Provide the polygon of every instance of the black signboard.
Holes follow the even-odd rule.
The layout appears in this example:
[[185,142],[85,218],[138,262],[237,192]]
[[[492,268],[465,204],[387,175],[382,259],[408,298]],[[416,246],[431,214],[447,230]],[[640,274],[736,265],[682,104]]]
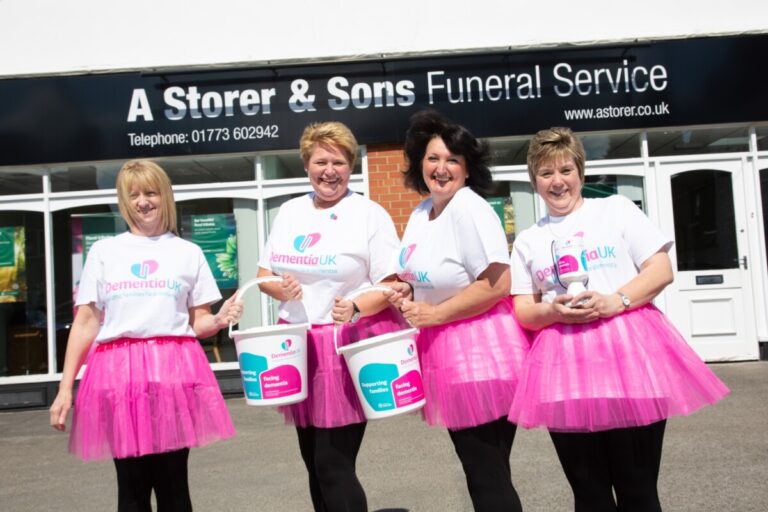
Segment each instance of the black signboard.
[[372,61],[350,63],[168,73],[127,73],[0,80],[0,166],[196,154],[209,154],[295,148],[304,126],[313,121],[338,120],[348,124],[362,144],[401,142],[410,115],[422,108],[433,107],[483,137],[529,134],[547,126],[569,126],[578,131],[589,131],[764,121],[768,119],[767,73],[761,57],[768,54],[768,35],[687,39],[607,46]]

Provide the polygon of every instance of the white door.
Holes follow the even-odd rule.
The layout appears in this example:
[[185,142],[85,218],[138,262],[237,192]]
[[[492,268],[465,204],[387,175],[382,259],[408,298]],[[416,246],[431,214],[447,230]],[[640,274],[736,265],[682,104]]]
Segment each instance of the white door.
[[670,253],[676,280],[666,289],[666,313],[699,355],[708,361],[756,359],[758,350],[753,313],[753,305],[748,266],[759,263],[747,260],[747,241],[743,167],[742,160],[662,163],[656,168],[659,188],[659,216],[662,229],[668,233],[674,233],[675,244]]

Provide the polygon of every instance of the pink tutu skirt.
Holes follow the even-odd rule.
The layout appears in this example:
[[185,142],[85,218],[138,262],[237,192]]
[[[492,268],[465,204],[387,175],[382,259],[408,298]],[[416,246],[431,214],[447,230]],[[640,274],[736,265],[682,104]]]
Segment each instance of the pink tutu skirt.
[[508,419],[525,428],[541,426],[560,432],[590,432],[647,425],[675,415],[688,415],[706,405],[713,404],[729,393],[728,389],[708,368],[664,315],[651,304],[614,317],[585,324],[555,324],[540,331],[534,339]]
[[529,335],[517,322],[510,298],[505,298],[484,314],[463,320],[421,329],[416,339],[425,390],[426,403],[421,413],[429,426],[442,426],[455,430],[479,425],[507,416],[529,346]]
[[[307,334],[307,345],[308,397],[300,403],[278,407],[279,411],[283,413],[286,423],[301,427],[314,426],[324,428],[337,427],[367,421],[343,356],[336,354],[333,339],[333,324],[313,325]],[[342,346],[372,337],[404,329],[408,327],[400,315],[392,308],[387,308],[378,314],[362,318],[355,324],[346,323],[338,329],[338,346]]]
[[189,337],[160,337],[147,339],[122,338],[115,341],[99,344],[89,357],[86,369],[77,392],[69,444],[69,451],[85,461],[112,458],[127,458],[202,446],[214,441],[234,437],[235,431],[217,382],[202,348],[196,339]]

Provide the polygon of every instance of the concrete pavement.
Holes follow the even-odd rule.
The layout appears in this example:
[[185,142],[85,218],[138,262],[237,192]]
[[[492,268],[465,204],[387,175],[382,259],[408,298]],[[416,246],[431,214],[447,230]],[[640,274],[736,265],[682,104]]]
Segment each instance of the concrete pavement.
[[[664,511],[697,512],[763,512],[768,508],[768,362],[720,363],[711,367],[733,391],[723,402],[685,418],[674,418],[668,422],[659,487]],[[248,407],[240,397],[227,401],[239,434],[235,439],[192,451],[190,462],[190,480],[195,511],[311,511],[305,476],[293,429],[283,426],[281,417],[271,408]],[[0,412],[0,510],[5,512],[58,511],[104,512],[116,509],[116,487],[112,462],[86,464],[66,453],[67,436],[49,428],[47,410]],[[472,510],[461,469],[445,430],[428,428],[415,415],[370,421],[358,464],[359,476],[367,492],[371,512],[463,512]],[[512,452],[513,480],[527,512],[564,512],[572,510],[572,496],[546,432],[520,430]]]

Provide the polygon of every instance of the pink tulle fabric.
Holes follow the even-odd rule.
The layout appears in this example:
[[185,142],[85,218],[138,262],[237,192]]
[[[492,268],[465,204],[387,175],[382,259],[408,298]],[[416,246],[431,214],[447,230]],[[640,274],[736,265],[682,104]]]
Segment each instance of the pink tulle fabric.
[[713,404],[728,394],[729,390],[702,361],[664,315],[651,304],[614,317],[580,325],[556,324],[542,330],[536,335],[508,419],[524,428],[541,427],[560,432],[590,432],[647,425],[675,415],[688,415],[706,405]]
[[[314,426],[324,428],[331,428],[367,421],[343,356],[336,354],[333,339],[333,324],[313,325],[307,334],[307,345],[308,397],[303,401],[293,405],[281,406],[277,409],[284,414],[286,424],[302,427]],[[346,323],[338,330],[338,346],[342,346],[379,335],[398,331],[408,327],[401,315],[390,307],[377,314],[362,318],[355,324]]]
[[528,333],[517,322],[510,298],[505,298],[484,314],[463,320],[421,329],[416,339],[425,389],[426,401],[422,414],[428,425],[459,429],[475,426],[496,420],[507,415],[530,343]]
[[90,354],[85,371],[77,392],[69,444],[69,451],[86,461],[140,456],[202,446],[217,440],[229,438],[236,434],[217,382],[202,348],[196,339],[189,337],[159,337],[148,339],[123,339],[101,344]]

